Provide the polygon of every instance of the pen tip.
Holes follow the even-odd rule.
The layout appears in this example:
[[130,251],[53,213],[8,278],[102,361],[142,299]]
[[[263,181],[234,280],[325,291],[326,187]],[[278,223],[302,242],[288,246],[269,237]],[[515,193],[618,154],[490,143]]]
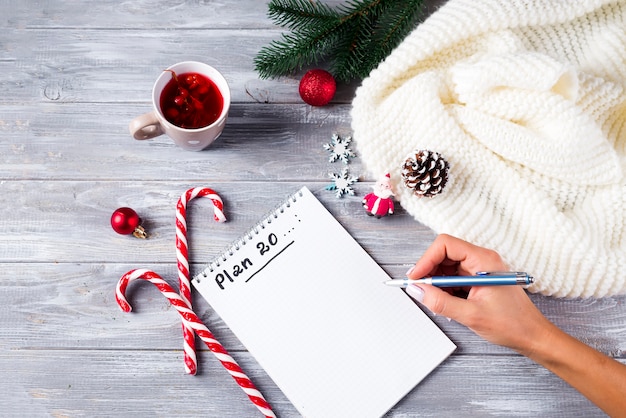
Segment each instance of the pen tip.
[[406,284],[401,280],[389,280],[382,283],[386,284],[385,285],[393,287],[402,287]]

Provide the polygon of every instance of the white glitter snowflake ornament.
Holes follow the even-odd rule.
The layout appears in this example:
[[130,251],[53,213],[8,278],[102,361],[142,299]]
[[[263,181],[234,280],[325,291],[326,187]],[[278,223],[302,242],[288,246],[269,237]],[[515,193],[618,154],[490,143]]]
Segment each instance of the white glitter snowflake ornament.
[[327,186],[325,190],[336,190],[336,197],[338,198],[343,197],[344,194],[354,195],[355,193],[352,187],[354,183],[358,182],[358,177],[350,175],[347,167],[343,168],[340,174],[334,173],[329,173],[329,177],[333,180],[333,183]]
[[337,133],[332,135],[331,142],[323,145],[324,148],[331,153],[329,158],[329,162],[333,162],[339,159],[345,164],[348,164],[350,158],[352,158],[356,156],[354,152],[348,147],[351,141],[351,137],[341,138]]

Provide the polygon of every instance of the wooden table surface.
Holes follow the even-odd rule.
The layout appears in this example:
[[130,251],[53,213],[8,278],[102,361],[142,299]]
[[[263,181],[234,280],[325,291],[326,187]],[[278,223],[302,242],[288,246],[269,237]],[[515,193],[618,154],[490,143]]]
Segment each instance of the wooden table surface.
[[[154,287],[146,283],[131,287],[132,314],[123,314],[115,303],[114,290],[119,277],[132,268],[149,267],[176,285],[175,206],[180,195],[190,187],[209,186],[222,195],[229,223],[214,223],[211,203],[203,198],[189,204],[189,237],[191,269],[194,273],[289,193],[306,184],[365,249],[393,276],[400,277],[428,246],[435,235],[400,209],[393,216],[377,220],[366,215],[359,202],[374,184],[356,157],[349,167],[361,179],[355,186],[356,195],[339,199],[325,189],[329,173],[341,168],[329,162],[324,146],[334,133],[350,135],[350,104],[357,83],[341,85],[332,104],[316,108],[303,104],[296,91],[301,75],[262,81],[254,70],[253,57],[282,31],[267,18],[267,2],[256,0],[191,1],[152,1],[4,0],[0,2],[0,194],[3,203],[0,210],[0,415],[38,417],[152,416],[175,417],[257,417],[257,411],[209,351],[200,343],[198,376],[184,375],[179,317]],[[389,412],[390,417],[435,416],[602,416],[601,412],[558,378],[512,351],[486,343],[459,324],[436,316],[431,319],[458,345],[458,350]],[[166,66],[185,60],[203,61],[221,70],[233,92],[230,118],[221,139],[201,153],[181,150],[165,136],[142,142],[131,139],[127,126],[133,117],[149,111],[152,82]],[[623,362],[626,357],[626,297],[592,300],[561,300],[534,295],[533,300],[550,319],[576,337]],[[281,418],[300,415],[203,299],[194,294],[195,310],[256,383]],[[117,235],[108,222],[114,209],[127,205],[137,210],[150,234],[146,241]],[[341,251],[328,244],[329,254]]]

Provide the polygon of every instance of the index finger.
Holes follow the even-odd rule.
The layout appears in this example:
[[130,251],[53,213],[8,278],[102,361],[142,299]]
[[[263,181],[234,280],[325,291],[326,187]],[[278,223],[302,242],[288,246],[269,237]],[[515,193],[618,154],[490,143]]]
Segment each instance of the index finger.
[[459,263],[459,274],[468,275],[472,275],[479,271],[494,271],[504,269],[504,264],[499,255],[495,252],[475,245],[455,237],[445,234],[440,233],[418,261],[412,270],[406,276],[412,279],[423,277],[436,270],[440,264],[452,262]]

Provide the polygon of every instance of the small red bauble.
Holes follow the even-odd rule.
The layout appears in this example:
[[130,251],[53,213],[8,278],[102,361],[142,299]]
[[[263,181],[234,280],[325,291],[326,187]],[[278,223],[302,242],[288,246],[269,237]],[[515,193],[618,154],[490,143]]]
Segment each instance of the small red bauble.
[[332,99],[336,91],[336,82],[333,76],[327,71],[320,69],[314,69],[307,72],[302,78],[299,85],[299,93],[304,102],[313,106],[323,106],[329,103]]
[[145,239],[147,235],[144,229],[140,224],[141,220],[137,213],[132,208],[126,207],[115,209],[111,217],[111,225],[114,231],[119,234],[126,235],[132,234],[134,237]]

